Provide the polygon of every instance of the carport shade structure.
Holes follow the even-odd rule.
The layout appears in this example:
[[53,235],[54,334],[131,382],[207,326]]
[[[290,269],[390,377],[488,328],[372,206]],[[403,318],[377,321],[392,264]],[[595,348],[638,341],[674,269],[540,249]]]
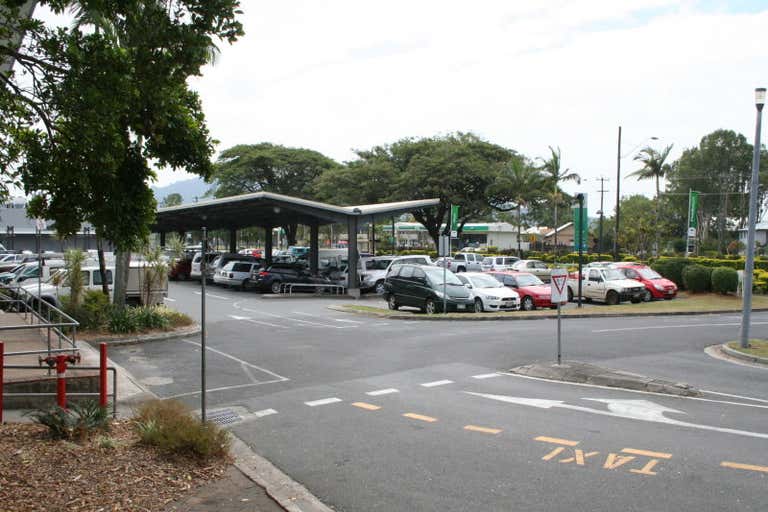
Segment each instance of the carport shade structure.
[[[430,199],[352,206],[339,206],[268,192],[258,192],[158,209],[155,223],[152,227],[152,232],[159,232],[162,239],[167,232],[184,232],[198,230],[204,226],[210,230],[230,230],[230,250],[234,253],[236,243],[234,234],[239,229],[254,227],[263,227],[269,232],[277,226],[293,223],[310,226],[310,270],[316,274],[318,266],[318,227],[324,224],[345,223],[348,227],[348,250],[350,294],[359,295],[357,271],[358,254],[356,233],[361,218],[372,219],[397,215],[436,206],[440,199]],[[265,256],[270,264],[272,250],[271,237],[266,237]]]

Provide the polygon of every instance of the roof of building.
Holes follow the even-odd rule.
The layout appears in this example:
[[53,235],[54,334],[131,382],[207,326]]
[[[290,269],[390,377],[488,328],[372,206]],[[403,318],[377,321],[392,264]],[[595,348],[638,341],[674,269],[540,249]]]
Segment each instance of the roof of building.
[[558,233],[559,233],[564,230],[573,225],[573,222],[569,222],[565,224],[564,224],[555,230],[551,230],[544,235],[545,238],[547,238],[554,235],[556,231]]

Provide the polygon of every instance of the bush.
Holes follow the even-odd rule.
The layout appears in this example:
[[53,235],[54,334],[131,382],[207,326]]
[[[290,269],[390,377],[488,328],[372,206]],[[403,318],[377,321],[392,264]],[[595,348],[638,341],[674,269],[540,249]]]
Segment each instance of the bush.
[[712,270],[711,279],[711,288],[713,292],[724,294],[737,291],[738,283],[738,275],[736,270],[726,267],[717,267]]
[[694,263],[691,258],[660,258],[652,264],[652,268],[660,274],[676,283],[679,288],[686,289],[683,277],[683,271],[685,267]]
[[147,306],[143,307],[137,307],[132,309],[131,312],[135,319],[138,330],[159,329],[166,330],[170,328],[170,322],[163,314],[159,307],[151,306]]
[[138,329],[138,323],[130,308],[116,309],[111,313],[108,324],[108,328],[111,333],[123,334],[136,332]]
[[682,272],[682,278],[685,285],[686,289],[694,293],[699,293],[709,291],[711,283],[711,279],[712,269],[710,268],[699,265],[687,265]]
[[135,427],[142,442],[159,448],[170,453],[184,455],[190,455],[205,459],[212,457],[227,457],[230,440],[228,433],[211,422],[202,423],[199,419],[195,418],[185,406],[179,402],[171,400],[164,401],[154,400],[142,404],[136,413],[135,422]]
[[58,406],[48,409],[41,409],[28,413],[34,422],[48,427],[50,436],[54,439],[76,439],[81,440],[87,438],[96,431],[109,431],[109,415],[106,407],[102,407],[94,401],[90,400],[84,402],[71,404],[69,411]]
[[89,290],[86,293],[81,304],[73,307],[68,297],[63,297],[64,311],[80,323],[80,328],[86,330],[97,330],[103,328],[108,322],[112,312],[113,308],[109,301],[109,297],[97,290]]

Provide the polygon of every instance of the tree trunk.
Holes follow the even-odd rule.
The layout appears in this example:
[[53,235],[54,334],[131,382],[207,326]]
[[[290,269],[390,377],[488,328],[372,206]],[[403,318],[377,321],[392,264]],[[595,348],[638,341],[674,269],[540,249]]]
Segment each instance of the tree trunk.
[[517,210],[517,238],[518,252],[517,256],[522,259],[521,242],[521,205],[522,204],[518,203]]
[[121,250],[116,252],[115,259],[114,292],[113,303],[117,308],[122,309],[126,307],[126,296],[128,276],[131,256],[130,250]]
[[109,287],[107,279],[106,266],[105,257],[103,247],[103,240],[100,235],[99,231],[97,229],[96,233],[97,253],[98,257],[99,269],[102,281],[102,291],[108,298],[109,294]]
[[660,188],[659,177],[657,174],[656,179],[656,199],[655,210],[656,208],[655,217],[655,223],[656,221],[655,231],[654,256],[657,257],[659,256],[660,242],[660,224],[659,226],[660,218]]
[[287,224],[283,226],[285,233],[288,245],[293,246],[297,245],[297,237],[298,225],[294,223],[292,224]]

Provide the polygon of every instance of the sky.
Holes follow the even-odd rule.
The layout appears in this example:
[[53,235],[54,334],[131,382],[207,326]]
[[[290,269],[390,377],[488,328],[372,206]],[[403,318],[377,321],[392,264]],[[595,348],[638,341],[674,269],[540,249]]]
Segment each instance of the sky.
[[[655,184],[624,177],[641,166],[632,160],[637,150],[649,144],[658,149],[673,143],[672,160],[716,128],[734,129],[753,141],[755,120],[754,87],[768,86],[768,0],[642,0],[558,0],[410,1],[284,0],[277,2],[241,1],[245,36],[233,45],[219,43],[220,55],[191,84],[201,95],[208,126],[221,151],[234,145],[264,142],[314,149],[341,162],[355,159],[354,150],[390,143],[405,137],[426,137],[458,131],[473,133],[535,159],[549,155],[548,145],[561,148],[563,166],[579,173],[584,181],[563,186],[568,193],[587,192],[590,216],[599,209],[599,176],[607,177],[604,210],[609,214],[615,206],[618,126],[623,126],[621,196],[637,193],[653,196]],[[159,171],[157,186],[192,177],[182,172]]]

